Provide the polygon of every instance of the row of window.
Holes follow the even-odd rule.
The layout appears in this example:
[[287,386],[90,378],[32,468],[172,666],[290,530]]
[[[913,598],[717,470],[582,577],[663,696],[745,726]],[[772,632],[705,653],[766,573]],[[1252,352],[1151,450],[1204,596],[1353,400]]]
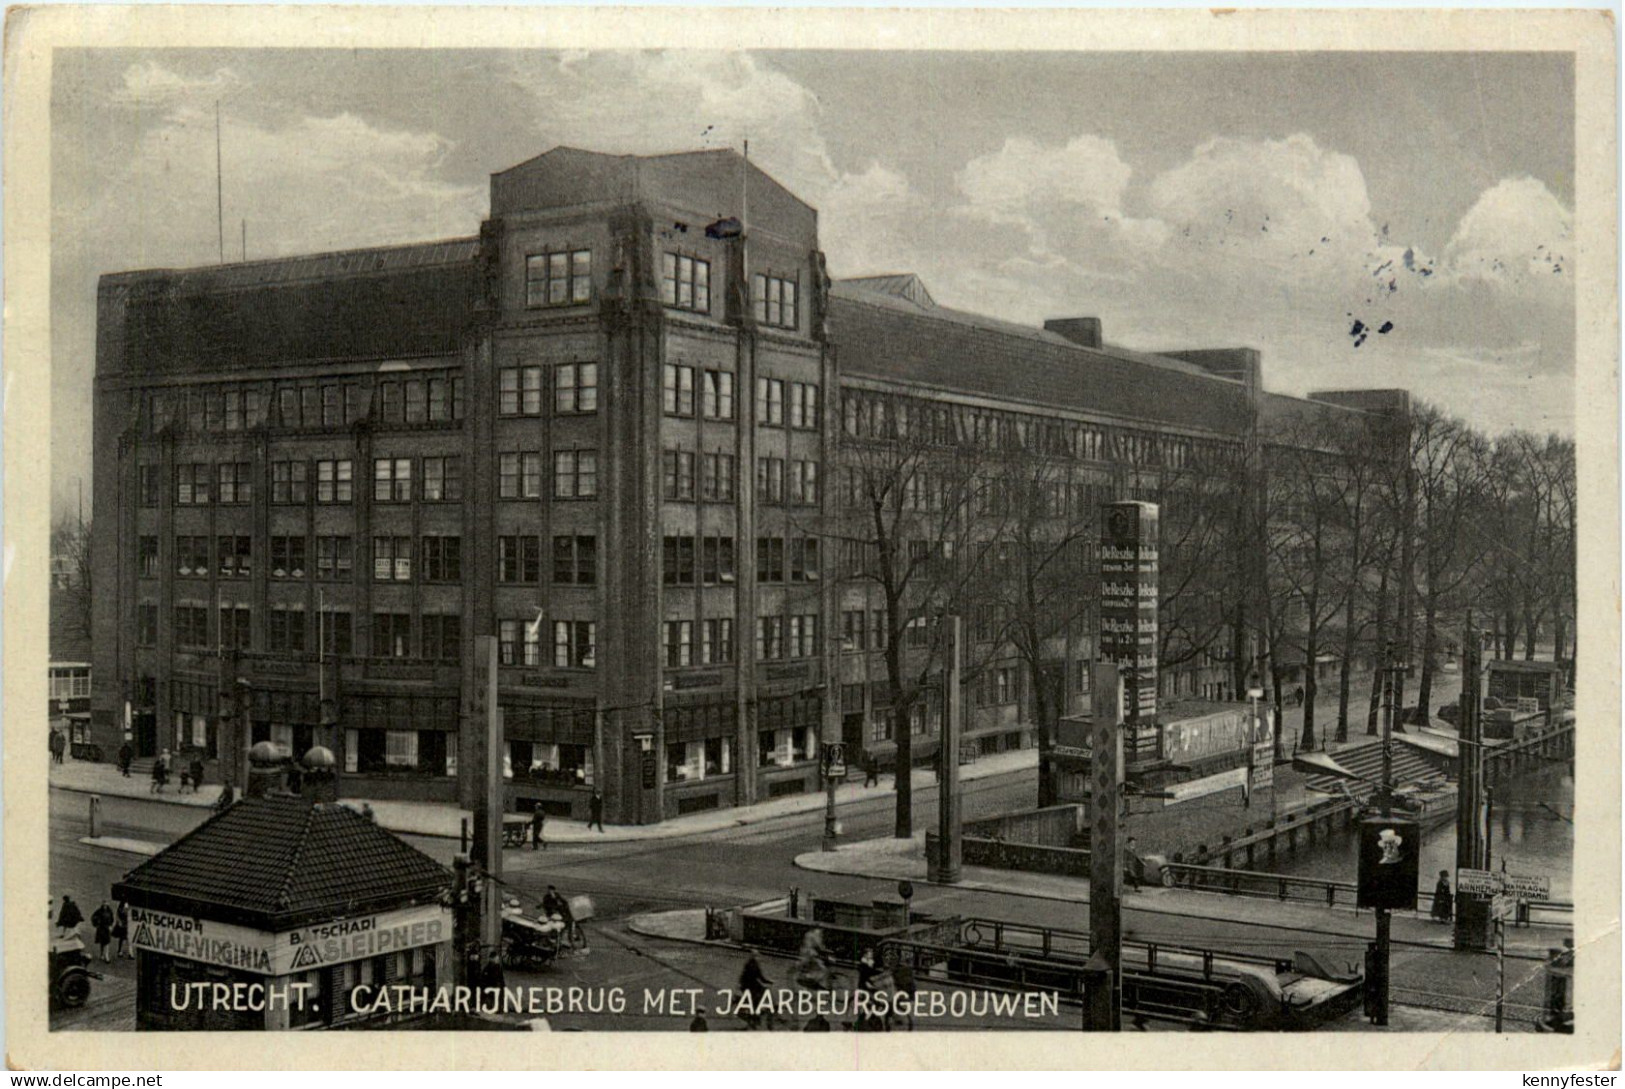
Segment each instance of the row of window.
[[696,624],[692,620],[665,621],[662,626],[662,642],[666,668],[679,668],[697,664],[727,664],[735,661],[734,622],[732,618],[707,618],[699,622],[699,647],[695,647],[694,639]]
[[[662,565],[663,582],[670,586],[723,585],[735,582],[735,539],[727,536],[708,536],[668,535],[663,538]],[[763,583],[794,583],[817,582],[820,577],[820,541],[816,538],[759,537],[756,543],[756,579]]]
[[[557,584],[592,585],[596,582],[596,537],[589,535],[562,535],[553,537],[552,581]],[[417,540],[421,582],[461,582],[463,575],[461,537],[454,535],[424,535]],[[541,539],[536,536],[503,536],[498,538],[498,581],[508,583],[535,583],[541,580]],[[401,535],[373,536],[373,578],[378,581],[413,581],[414,538]],[[349,580],[354,572],[354,543],[351,535],[317,536],[314,575],[322,580]],[[309,571],[307,537],[274,535],[269,539],[271,579],[304,579]],[[214,538],[215,572],[222,578],[249,578],[252,573],[252,538],[245,535],[221,535]],[[175,539],[176,574],[189,577],[207,577],[210,573],[210,536],[177,535]],[[159,541],[155,535],[138,538],[138,571],[143,577],[156,577],[159,572]],[[729,539],[730,582],[732,563]]]
[[765,426],[788,426],[793,429],[816,430],[822,425],[820,393],[818,385],[764,377],[757,378],[756,398],[756,422]]
[[501,368],[498,372],[498,414],[505,417],[541,415],[544,401],[544,372],[551,372],[553,411],[561,415],[587,414],[596,412],[598,405],[598,364],[593,362],[571,362],[544,367],[540,365],[527,365]]
[[319,384],[264,384],[147,392],[142,408],[148,434],[175,423],[194,433],[246,431],[262,425],[290,429],[338,429],[365,420],[384,425],[408,425],[455,422],[464,418],[463,378],[450,370],[417,374],[412,377],[330,381]]
[[664,451],[662,461],[663,497],[672,501],[693,500],[696,496],[696,458],[700,468],[698,476],[699,498],[705,501],[732,502],[736,494],[736,457],[732,454],[713,452],[697,455],[691,451],[669,449]]
[[[461,501],[465,495],[459,455],[374,459],[372,499],[380,503]],[[271,502],[275,505],[300,505],[310,501],[313,476],[315,502],[323,504],[351,503],[354,499],[354,468],[352,459],[318,459],[313,463],[304,460],[271,463]],[[252,503],[254,486],[250,462],[176,464],[175,501],[179,506],[236,505]],[[556,450],[553,461],[553,498],[594,498],[598,493],[597,451],[592,449]],[[500,498],[539,498],[542,492],[542,454],[534,452],[507,452],[498,455],[498,493]],[[145,464],[138,466],[138,490],[142,507],[159,506],[159,465]]]

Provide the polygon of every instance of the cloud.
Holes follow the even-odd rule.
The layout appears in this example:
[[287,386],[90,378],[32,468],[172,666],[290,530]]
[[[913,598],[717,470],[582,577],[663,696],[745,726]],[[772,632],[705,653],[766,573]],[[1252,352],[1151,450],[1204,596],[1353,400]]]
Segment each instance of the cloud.
[[989,216],[1023,218],[1036,210],[1075,207],[1097,214],[1120,214],[1123,196],[1133,172],[1110,141],[1091,134],[1078,135],[1059,149],[1049,149],[1026,137],[1009,137],[999,151],[974,159],[960,171],[955,181],[973,208]]
[[1573,227],[1572,213],[1539,181],[1528,176],[1504,179],[1483,193],[1463,217],[1443,254],[1452,272],[1460,278],[1475,278],[1503,286],[1551,283],[1554,277],[1573,276],[1568,257]]
[[152,60],[128,66],[124,73],[122,85],[112,93],[112,101],[119,106],[140,107],[165,106],[180,100],[192,98],[214,98],[244,86],[244,80],[231,69],[223,67],[204,77],[186,77]]

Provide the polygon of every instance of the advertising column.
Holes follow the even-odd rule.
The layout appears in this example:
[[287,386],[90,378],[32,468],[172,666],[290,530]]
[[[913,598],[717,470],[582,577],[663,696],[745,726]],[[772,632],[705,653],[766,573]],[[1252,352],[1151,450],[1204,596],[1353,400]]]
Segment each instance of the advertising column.
[[1158,506],[1152,503],[1131,501],[1103,504],[1100,568],[1100,658],[1119,666],[1123,679],[1126,730],[1124,758],[1130,762],[1157,758],[1156,711],[1157,692]]

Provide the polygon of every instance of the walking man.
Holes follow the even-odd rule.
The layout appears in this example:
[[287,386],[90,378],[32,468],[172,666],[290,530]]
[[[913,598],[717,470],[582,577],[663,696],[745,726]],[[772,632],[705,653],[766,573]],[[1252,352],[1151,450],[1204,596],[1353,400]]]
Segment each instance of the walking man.
[[544,830],[546,815],[541,805],[538,801],[532,811],[531,828],[533,838],[532,847],[533,851],[546,847],[544,836]]
[[100,950],[103,963],[111,962],[110,947],[115,917],[112,910],[104,900],[91,916],[91,923],[94,928],[94,941]]
[[864,756],[865,779],[864,786],[878,785],[879,779],[878,761],[872,752],[866,752]]
[[130,777],[130,770],[134,757],[134,751],[129,741],[125,740],[117,752],[117,764],[122,776],[126,778]]
[[600,833],[604,832],[603,819],[604,800],[600,792],[595,786],[590,799],[590,811],[589,830],[596,825]]
[[62,903],[56,919],[56,925],[60,932],[59,936],[65,938],[69,936],[76,930],[83,920],[82,911],[69,895],[63,894]]
[[66,746],[65,736],[58,730],[53,728],[50,735],[49,744],[53,764],[63,764],[63,756]]

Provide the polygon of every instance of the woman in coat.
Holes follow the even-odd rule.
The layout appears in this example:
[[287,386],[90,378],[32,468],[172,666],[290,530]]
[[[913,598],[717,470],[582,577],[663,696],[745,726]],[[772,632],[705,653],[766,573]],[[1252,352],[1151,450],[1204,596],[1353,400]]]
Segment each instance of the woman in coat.
[[109,946],[112,940],[112,931],[115,920],[114,912],[104,900],[93,913],[90,921],[94,929],[94,941],[100,950],[103,962],[110,962],[111,958]]
[[114,955],[119,958],[128,957],[134,958],[128,947],[129,920],[127,903],[120,901],[118,905],[112,930],[112,937],[117,944]]

